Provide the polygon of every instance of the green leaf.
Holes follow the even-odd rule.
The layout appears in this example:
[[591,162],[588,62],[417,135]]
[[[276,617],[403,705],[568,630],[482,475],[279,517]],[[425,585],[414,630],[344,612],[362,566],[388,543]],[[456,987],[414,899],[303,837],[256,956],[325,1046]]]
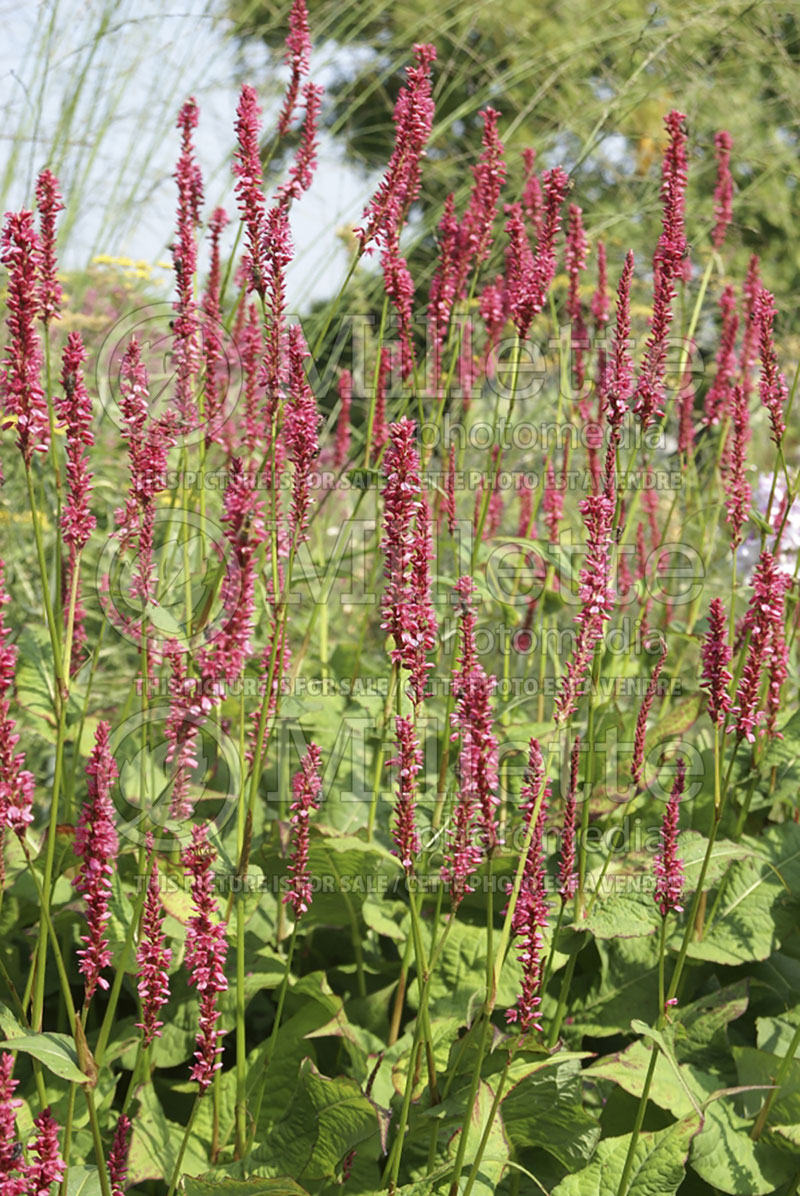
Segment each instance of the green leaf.
[[[660,1131],[640,1133],[636,1143],[627,1196],[674,1196],[684,1179],[684,1167],[690,1145],[702,1123],[697,1114],[693,1114]],[[553,1191],[552,1196],[617,1196],[631,1137],[627,1135],[601,1141],[590,1164],[578,1172],[567,1177]]]
[[[137,1093],[139,1108],[133,1119],[133,1131],[128,1158],[128,1182],[131,1187],[149,1179],[170,1179],[177,1161],[177,1157],[185,1132],[184,1126],[168,1119],[151,1083],[141,1087]],[[182,1176],[201,1174],[208,1169],[207,1147],[198,1134],[190,1133],[182,1165]]]
[[657,944],[653,936],[614,940],[595,940],[593,947],[600,954],[600,970],[594,969],[585,978],[581,977],[583,984],[573,983],[574,997],[570,1003],[575,1029],[598,1038],[618,1033],[628,1034],[631,1017],[645,1008],[655,1008],[658,1002]]
[[248,1179],[238,1179],[225,1177],[224,1170],[216,1173],[185,1179],[183,1186],[184,1196],[306,1196],[306,1190],[298,1185],[294,1180],[288,1177]]
[[661,918],[651,893],[639,892],[612,893],[607,896],[599,895],[586,921],[583,923],[596,938],[605,939],[632,938],[654,935],[660,926]]
[[509,1069],[507,1088],[501,1103],[504,1127],[514,1147],[538,1147],[546,1150],[571,1171],[585,1164],[591,1156],[600,1135],[600,1126],[583,1108],[581,1059],[586,1055],[578,1054],[565,1058],[561,1055],[535,1060],[516,1058]]
[[703,1131],[693,1141],[690,1162],[692,1169],[712,1187],[731,1196],[768,1196],[795,1173],[796,1166],[787,1155],[762,1138],[757,1143],[750,1139],[752,1121],[737,1114],[729,1100],[723,1099],[714,1102],[707,1107]]
[[34,1057],[56,1075],[68,1081],[81,1084],[86,1083],[88,1078],[78,1067],[77,1055],[74,1043],[68,1036],[51,1031],[32,1035],[24,1034],[0,1044],[0,1049],[21,1051]]
[[363,1093],[355,1080],[342,1076],[332,1078],[322,1075],[310,1059],[304,1059],[290,1105],[267,1139],[253,1155],[253,1160],[266,1163],[277,1173],[312,1180],[333,1179],[342,1160],[351,1150],[380,1130],[379,1110]]
[[[509,1144],[504,1128],[502,1116],[498,1110],[494,1118],[472,1190],[479,1196],[493,1196],[502,1179],[510,1152]],[[467,1176],[475,1159],[492,1106],[495,1089],[482,1079],[473,1107],[463,1165],[462,1176]],[[455,1160],[463,1128],[459,1128],[458,1132],[452,1136],[448,1144],[448,1155]]]
[[74,1165],[69,1168],[66,1196],[101,1196],[102,1190],[99,1174],[96,1167]]
[[[782,905],[784,886],[773,870],[763,859],[749,858],[735,861],[726,874],[724,891],[717,912],[700,941],[692,939],[687,950],[688,957],[730,966],[767,959],[780,944],[781,939],[791,928],[791,920]],[[679,930],[672,938],[670,946],[677,949],[683,932]]]

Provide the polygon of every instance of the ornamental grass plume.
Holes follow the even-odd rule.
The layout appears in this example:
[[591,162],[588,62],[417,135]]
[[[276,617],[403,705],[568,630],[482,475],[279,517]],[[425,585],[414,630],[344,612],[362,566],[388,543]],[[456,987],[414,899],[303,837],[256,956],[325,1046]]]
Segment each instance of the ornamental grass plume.
[[582,605],[580,613],[576,617],[578,630],[571,658],[561,679],[555,705],[554,717],[557,726],[563,725],[575,710],[582,692],[586,673],[593,659],[597,643],[602,639],[605,622],[610,619],[614,603],[614,594],[610,587],[610,546],[614,506],[614,501],[602,493],[586,496],[580,505],[586,528],[586,561],[580,573],[578,597]]
[[733,388],[730,407],[732,428],[732,434],[724,480],[726,495],[726,519],[731,528],[730,550],[735,551],[742,539],[742,529],[748,514],[751,500],[751,487],[747,477],[747,446],[751,435],[748,403],[745,389],[740,383]]
[[36,323],[40,305],[38,265],[41,253],[41,246],[33,225],[33,214],[24,210],[6,215],[0,245],[0,260],[8,272],[7,295],[6,299],[8,339],[3,367],[0,371],[0,407],[6,421],[15,421],[18,448],[28,469],[34,452],[47,453],[50,437],[48,407],[40,379],[43,358]]
[[759,353],[761,365],[759,388],[762,403],[769,413],[771,429],[771,437],[777,448],[781,445],[785,430],[784,410],[788,396],[788,390],[785,378],[778,368],[777,359],[773,336],[773,324],[776,312],[774,296],[765,288],[761,288],[756,303],[755,318],[759,331]]
[[579,767],[581,744],[581,738],[578,734],[575,739],[571,753],[568,791],[565,800],[560,848],[558,890],[564,903],[575,895],[578,885],[578,878],[576,868],[576,850],[575,837]]
[[714,214],[716,223],[712,235],[712,242],[716,250],[720,250],[724,242],[728,228],[732,220],[732,209],[733,187],[730,169],[730,156],[732,145],[731,135],[727,131],[721,130],[716,133],[714,138],[715,156],[717,160],[717,179],[714,194]]
[[703,664],[701,685],[708,693],[707,710],[710,718],[716,726],[721,726],[732,703],[727,691],[733,676],[727,668],[732,656],[728,641],[728,622],[724,604],[720,598],[713,598],[709,608],[708,627],[701,650],[701,656]]
[[165,913],[161,899],[159,869],[154,849],[152,832],[147,835],[147,848],[151,863],[146,894],[142,913],[137,955],[137,986],[142,1012],[142,1022],[136,1024],[143,1032],[143,1047],[149,1046],[156,1037],[160,1037],[163,1024],[159,1019],[160,1009],[168,1002],[170,994],[168,968],[172,953],[165,945],[163,922]]
[[350,421],[353,381],[351,371],[344,369],[340,375],[338,385],[338,393],[340,405],[336,433],[334,452],[334,468],[342,468],[347,461],[350,447],[351,427]]
[[34,776],[25,766],[25,753],[15,751],[20,739],[15,720],[10,715],[10,697],[14,690],[17,649],[9,640],[13,630],[6,625],[4,608],[10,601],[5,585],[5,563],[0,559],[0,880],[3,875],[2,839],[5,831],[9,829],[22,838],[27,827],[33,820],[32,807],[34,788]]
[[189,97],[178,114],[177,126],[181,133],[181,150],[174,177],[178,188],[177,232],[171,249],[176,280],[177,298],[173,306],[176,314],[172,324],[176,375],[176,407],[181,428],[186,431],[197,426],[198,416],[194,385],[200,362],[199,323],[194,293],[197,264],[196,230],[200,223],[200,212],[203,196],[202,176],[195,160],[192,134],[198,123],[198,109],[194,97]]
[[293,835],[290,869],[291,878],[288,891],[283,895],[283,902],[292,906],[296,920],[309,909],[313,894],[312,878],[309,868],[309,824],[311,813],[319,809],[322,787],[320,772],[321,764],[321,751],[313,741],[308,747],[301,762],[301,767],[292,780],[293,800],[291,807],[291,820]]
[[100,973],[110,965],[112,957],[107,932],[110,910],[109,901],[119,844],[114,818],[115,813],[111,792],[118,770],[109,746],[109,724],[101,720],[95,732],[95,744],[86,766],[87,784],[87,797],[80,814],[75,834],[74,849],[81,862],[74,886],[84,897],[88,933],[81,936],[84,948],[78,951],[80,971],[84,977],[85,1005],[89,1003],[97,987],[107,991],[109,983]]
[[[770,665],[770,646],[774,640],[778,624],[783,623],[785,594],[789,581],[788,576],[778,570],[775,557],[766,547],[762,551],[751,582],[752,592],[743,628],[749,637],[748,652],[736,692],[736,704],[730,711],[732,722],[728,729],[729,734],[735,730],[738,740],[745,738],[750,742],[755,742],[754,728],[765,718],[765,712],[758,709],[763,670]],[[778,632],[779,648],[783,635],[782,630]]]
[[397,855],[408,876],[413,870],[413,861],[420,849],[420,841],[416,826],[415,814],[417,798],[417,776],[422,768],[423,756],[412,720],[397,715],[395,722],[397,753],[386,766],[396,768],[398,773],[398,783],[394,822],[392,833]]
[[521,939],[522,950],[517,957],[522,964],[522,988],[515,1005],[506,1012],[508,1022],[518,1024],[523,1035],[533,1029],[540,1032],[539,1012],[544,962],[542,957],[543,931],[547,924],[548,908],[543,843],[549,793],[549,784],[544,775],[544,765],[538,741],[532,737],[529,746],[528,766],[521,794],[524,823],[527,831],[534,816],[536,820],[524,865],[522,882],[511,925],[512,932]]
[[680,808],[680,802],[684,791],[686,766],[682,757],[676,760],[676,772],[671,792],[665,811],[660,832],[660,847],[654,859],[654,872],[655,876],[654,899],[661,913],[664,917],[672,910],[682,913],[683,907],[680,903],[683,889],[683,864],[677,853],[677,843]]
[[729,412],[737,367],[736,341],[739,324],[735,291],[731,285],[727,285],[719,301],[722,323],[719,346],[716,356],[716,375],[705,397],[703,422],[709,426],[718,425]]
[[39,175],[36,186],[36,204],[39,215],[39,250],[38,265],[39,287],[39,317],[46,326],[53,319],[59,319],[62,290],[57,274],[56,237],[56,216],[64,207],[58,178],[48,169],[44,169]]
[[125,1114],[121,1114],[118,1120],[108,1158],[108,1174],[112,1196],[123,1196],[127,1182],[127,1166],[129,1143],[128,1139],[132,1125],[131,1121]]
[[263,183],[259,139],[261,124],[261,110],[255,88],[245,83],[241,89],[235,126],[238,143],[233,160],[233,172],[236,179],[235,189],[239,211],[246,235],[246,251],[243,261],[247,292],[256,291],[263,299],[266,288],[263,245],[266,201],[262,189]]
[[289,397],[286,405],[284,431],[288,455],[294,466],[290,520],[292,542],[296,545],[308,539],[307,528],[311,503],[310,477],[313,464],[319,454],[318,433],[320,419],[314,394],[307,379],[304,363],[309,354],[301,328],[293,324],[289,330],[289,375],[288,379]]
[[642,786],[644,756],[647,721],[653,701],[657,691],[659,678],[665,662],[668,650],[666,640],[662,640],[660,654],[655,664],[644,696],[640,708],[637,719],[634,738],[634,749],[631,767],[631,777],[639,790]]
[[654,418],[662,418],[666,367],[667,340],[673,318],[672,303],[675,297],[675,282],[684,278],[688,261],[684,219],[687,176],[685,115],[673,110],[664,118],[670,141],[662,167],[661,197],[663,209],[662,228],[653,262],[654,287],[651,329],[639,375],[633,409],[645,429]]
[[195,1063],[191,1070],[191,1078],[198,1082],[201,1094],[205,1092],[211,1083],[215,1072],[221,1068],[222,1034],[218,1026],[220,1012],[217,1008],[218,995],[229,988],[224,970],[227,951],[225,925],[220,919],[214,892],[214,878],[213,867],[216,857],[215,849],[208,843],[206,825],[193,825],[191,845],[183,851],[183,864],[190,881],[193,912],[187,927],[185,961],[190,985],[198,990],[200,997],[199,1027],[196,1039]]
[[309,73],[311,44],[307,8],[305,0],[293,0],[289,16],[289,32],[286,39],[286,47],[285,63],[290,69],[290,76],[282,107],[277,121],[277,134],[279,138],[284,137],[288,131],[295,110],[301,79]]

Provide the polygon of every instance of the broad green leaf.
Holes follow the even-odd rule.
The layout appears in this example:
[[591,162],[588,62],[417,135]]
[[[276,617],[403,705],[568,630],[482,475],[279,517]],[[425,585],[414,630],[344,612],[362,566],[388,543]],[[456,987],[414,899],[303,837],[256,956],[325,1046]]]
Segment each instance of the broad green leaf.
[[605,939],[630,938],[654,935],[660,927],[661,916],[653,899],[652,893],[642,892],[621,892],[605,896],[601,893],[597,898],[587,919],[584,924],[596,938]]
[[[582,1079],[581,1060],[585,1055],[563,1053],[535,1061],[516,1058],[510,1068],[505,1092],[500,1106],[506,1133],[515,1147],[540,1147],[554,1156],[569,1170],[575,1170],[588,1161],[600,1135],[600,1126],[582,1106]],[[489,1077],[491,1083],[496,1077]]]
[[[783,1057],[788,1052],[800,1021],[800,1004],[780,1016],[774,1017],[761,1017],[756,1020],[757,1036],[757,1045],[760,1050]],[[800,1046],[795,1054],[800,1056]]]
[[[693,830],[681,831],[679,838],[680,854],[683,864],[684,885],[687,892],[692,892],[696,890],[703,861],[707,853],[708,841],[706,836]],[[751,847],[722,839],[717,839],[712,849],[704,885],[707,890],[728,872],[733,862],[750,857],[754,854]]]
[[299,1179],[318,1180],[334,1178],[345,1155],[379,1130],[379,1112],[354,1080],[342,1076],[331,1078],[321,1074],[309,1058],[302,1063],[292,1099],[283,1117],[252,1157],[256,1161],[265,1163],[278,1174],[289,1174]]
[[[737,1069],[740,1084],[774,1086],[776,1076],[782,1062],[782,1057],[751,1047],[733,1047],[733,1054]],[[789,1065],[780,1089],[774,1092],[767,1123],[800,1123],[800,1061],[794,1058]],[[741,1112],[746,1115],[755,1118],[768,1095],[766,1091],[760,1092],[756,1091],[743,1095],[741,1102]]]
[[657,943],[653,937],[640,937],[630,939],[595,940],[594,947],[600,955],[601,965],[599,973],[594,969],[586,976],[574,982],[570,1010],[575,1031],[601,1038],[616,1033],[628,1034],[631,1018],[644,1009],[656,1009],[658,1001]]
[[67,1181],[66,1196],[101,1196],[102,1190],[99,1174],[96,1167],[78,1165],[70,1167]]
[[749,981],[740,981],[699,999],[684,1007],[678,1006],[672,1012],[672,1039],[678,1061],[717,1076],[721,1083],[732,1083],[735,1077],[728,1043],[727,1024],[743,1015],[747,1008],[749,999]]
[[[706,1098],[719,1087],[717,1079],[688,1065],[672,1064],[664,1050],[659,1050],[650,1087],[650,1098],[654,1103],[670,1112],[678,1119],[696,1112]],[[644,1041],[636,1041],[626,1048],[592,1064],[586,1071],[587,1076],[612,1081],[637,1098],[642,1094],[651,1058],[651,1050]]]
[[[453,926],[431,979],[429,989],[429,1010],[432,1016],[442,1017],[453,1016],[463,1019],[471,1000],[486,990],[486,926],[456,921]],[[515,1003],[520,990],[521,968],[512,949],[508,954],[499,978],[497,1004],[499,1008],[509,1007]],[[418,1008],[419,988],[415,979],[408,989],[408,1003],[414,1009]]]
[[65,1080],[82,1084],[87,1082],[87,1077],[78,1066],[77,1055],[74,1043],[68,1036],[51,1031],[32,1035],[28,1034],[20,1035],[0,1044],[0,1049],[16,1051],[21,1051],[34,1057],[56,1075]]
[[186,1196],[306,1196],[306,1190],[289,1177],[244,1179],[225,1177],[224,1170],[212,1174],[184,1179],[183,1190]]
[[[480,1196],[493,1196],[502,1179],[510,1152],[510,1145],[504,1129],[502,1116],[499,1111],[494,1116],[486,1145],[472,1190]],[[466,1178],[473,1163],[492,1108],[495,1090],[488,1082],[481,1080],[472,1111],[463,1163],[462,1175]],[[459,1128],[458,1132],[452,1136],[448,1144],[448,1153],[451,1159],[455,1159],[464,1128]]]
[[[128,1163],[128,1180],[131,1187],[150,1179],[170,1179],[174,1170],[185,1130],[183,1125],[168,1119],[152,1085],[147,1083],[137,1091],[138,1109],[132,1117],[133,1127]],[[191,1132],[182,1164],[182,1176],[198,1175],[207,1170],[209,1165],[207,1145],[199,1134]]]
[[712,1187],[731,1196],[768,1196],[796,1172],[796,1164],[787,1154],[763,1139],[753,1142],[749,1137],[753,1122],[737,1114],[730,1099],[723,1099],[712,1102],[706,1110],[703,1130],[693,1141],[690,1159],[691,1168]]
[[[747,858],[734,861],[724,879],[724,890],[717,913],[706,926],[702,940],[692,939],[687,951],[688,957],[730,966],[767,959],[779,945],[782,937],[791,927],[791,919],[783,906],[784,886],[764,859]],[[682,930],[671,938],[670,947],[679,947]]]
[[[694,1113],[661,1131],[640,1133],[635,1148],[627,1196],[674,1196],[684,1179],[684,1167],[691,1142],[701,1126],[701,1119]],[[552,1196],[617,1196],[630,1142],[631,1134],[621,1137],[602,1140],[598,1145],[595,1155],[588,1166],[564,1179],[553,1191]]]

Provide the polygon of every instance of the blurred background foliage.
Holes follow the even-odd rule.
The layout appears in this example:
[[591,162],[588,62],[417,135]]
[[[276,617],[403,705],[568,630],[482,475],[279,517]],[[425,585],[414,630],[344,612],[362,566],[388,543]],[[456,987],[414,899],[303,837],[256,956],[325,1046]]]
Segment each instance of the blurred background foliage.
[[[687,113],[691,142],[688,226],[697,250],[707,250],[714,179],[713,134],[726,127],[734,139],[733,172],[736,181],[733,272],[741,279],[750,252],[760,252],[766,277],[779,295],[790,296],[800,282],[800,243],[795,236],[797,217],[797,160],[800,125],[800,7],[767,0],[673,3],[620,0],[485,0],[467,5],[461,0],[401,0],[392,4],[309,0],[313,43],[336,43],[336,76],[327,107],[328,130],[365,170],[382,166],[390,153],[393,135],[391,113],[414,42],[431,41],[437,46],[436,87],[437,114],[419,215],[421,233],[437,222],[445,194],[453,189],[463,208],[480,144],[480,109],[489,103],[498,109],[511,172],[505,200],[515,199],[522,182],[522,148],[535,147],[539,168],[561,163],[574,174],[576,200],[585,208],[590,234],[606,238],[612,263],[618,264],[631,241],[650,260],[659,213],[658,190],[664,114],[674,106]],[[243,46],[258,38],[280,61],[289,5],[260,0],[229,0],[235,36]]]

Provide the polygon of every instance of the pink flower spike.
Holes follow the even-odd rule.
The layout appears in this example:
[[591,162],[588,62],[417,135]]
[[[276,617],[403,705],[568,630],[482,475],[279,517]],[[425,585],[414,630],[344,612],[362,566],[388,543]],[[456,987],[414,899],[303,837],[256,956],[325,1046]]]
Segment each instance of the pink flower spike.
[[108,1158],[108,1171],[112,1196],[124,1196],[127,1179],[127,1164],[129,1144],[128,1139],[132,1124],[130,1120],[126,1115],[122,1114],[118,1120]]
[[212,216],[210,226],[211,257],[208,282],[202,302],[203,320],[203,333],[202,342],[205,372],[205,381],[203,405],[203,419],[206,426],[205,441],[207,447],[219,437],[219,426],[221,409],[224,398],[224,377],[219,377],[219,363],[225,359],[221,338],[221,327],[220,292],[221,283],[220,238],[229,218],[223,208],[216,208]]
[[33,214],[28,211],[7,214],[0,243],[0,260],[8,271],[7,316],[8,341],[3,369],[0,373],[0,404],[6,426],[15,421],[17,434],[17,445],[28,468],[34,452],[48,452],[50,437],[48,408],[40,378],[43,357],[35,320],[39,314],[38,265],[41,255],[41,246],[33,225]]
[[656,879],[654,891],[654,899],[662,915],[666,916],[671,910],[682,912],[681,898],[683,887],[683,864],[677,853],[677,845],[680,803],[684,791],[686,766],[682,758],[676,761],[676,773],[671,793],[665,812],[660,833],[660,848],[654,859],[654,871]]
[[395,145],[384,177],[362,216],[362,227],[355,229],[362,254],[373,242],[386,246],[392,236],[398,237],[408,209],[418,196],[420,185],[420,163],[432,129],[434,110],[432,91],[431,69],[436,57],[436,48],[428,44],[414,45],[416,65],[408,69],[406,83],[400,90],[393,114],[395,129]]
[[773,324],[776,312],[774,297],[766,288],[762,288],[756,301],[755,318],[759,328],[759,337],[761,368],[759,388],[762,402],[769,414],[771,429],[771,438],[779,448],[785,431],[784,410],[788,396],[788,388],[783,374],[778,370],[777,357],[773,336]]
[[200,1012],[194,1064],[191,1071],[191,1078],[197,1081],[202,1093],[211,1085],[215,1071],[221,1068],[222,1035],[217,1025],[220,1015],[217,1005],[218,994],[227,990],[228,985],[224,970],[227,948],[224,922],[219,921],[219,913],[214,893],[214,864],[217,853],[208,842],[206,826],[194,825],[192,829],[192,844],[183,852],[183,863],[190,880],[193,911],[187,927],[185,965],[189,974],[189,984],[197,989],[200,995]]
[[136,1025],[143,1030],[143,1046],[148,1046],[156,1037],[160,1037],[163,1024],[158,1018],[160,1010],[169,1000],[170,993],[168,973],[171,952],[165,945],[163,926],[164,913],[160,893],[160,876],[157,862],[153,849],[152,834],[148,834],[148,851],[152,859],[152,863],[142,915],[137,957],[138,992],[141,1003],[143,1022]]
[[238,147],[234,154],[233,171],[237,181],[235,187],[239,211],[246,230],[247,248],[244,264],[247,280],[247,292],[257,291],[263,298],[266,288],[264,272],[263,245],[265,210],[265,199],[262,189],[262,172],[259,142],[261,123],[261,110],[255,88],[246,83],[242,88],[238,105],[235,129],[238,141]]
[[319,118],[324,90],[322,86],[309,82],[304,85],[305,115],[300,143],[286,183],[279,188],[277,195],[278,201],[285,204],[301,198],[304,192],[308,191],[312,184],[317,162]]
[[181,135],[181,151],[174,176],[178,186],[178,205],[176,238],[171,248],[176,281],[177,298],[174,304],[176,315],[173,324],[176,382],[176,407],[183,431],[195,427],[197,422],[196,398],[194,388],[200,357],[198,338],[199,328],[195,298],[195,276],[197,268],[196,229],[200,222],[200,212],[203,196],[202,177],[194,156],[193,133],[198,123],[198,109],[195,99],[191,96],[181,108],[177,122]]
[[386,766],[398,769],[398,788],[395,809],[395,819],[392,833],[397,855],[408,876],[413,870],[413,859],[421,848],[415,820],[417,793],[417,776],[422,767],[423,755],[413,723],[410,719],[398,716],[395,720],[397,743],[397,755],[390,760]]
[[631,766],[631,776],[638,789],[642,787],[645,741],[648,716],[657,691],[659,678],[668,652],[666,640],[662,641],[659,658],[656,662],[640,707],[635,730],[633,759]]
[[46,326],[52,319],[58,319],[62,295],[62,289],[57,276],[56,239],[56,217],[59,212],[64,210],[58,179],[48,168],[40,173],[36,186],[36,203],[40,221],[39,289],[40,317]]
[[[19,836],[24,836],[26,828],[33,820],[32,807],[34,788],[34,775],[25,768],[25,754],[15,750],[20,738],[14,719],[10,717],[10,704],[9,695],[13,695],[17,654],[16,646],[8,642],[12,630],[5,623],[4,608],[10,600],[5,588],[5,563],[0,559],[0,848],[4,831],[11,830]],[[0,880],[2,879],[3,855],[0,849]]]
[[731,402],[732,440],[724,483],[726,494],[726,518],[731,527],[731,550],[735,551],[742,539],[742,529],[748,514],[751,498],[751,488],[747,476],[747,445],[750,439],[750,428],[748,404],[746,394],[742,385],[736,385],[733,390]]
[[717,179],[714,195],[714,213],[716,222],[712,235],[712,242],[716,250],[721,249],[729,226],[732,220],[732,208],[733,186],[730,171],[730,154],[732,146],[731,134],[723,130],[716,133],[714,138],[715,156],[717,160]]
[[533,737],[530,742],[527,774],[520,794],[526,830],[530,827],[532,818],[536,818],[529,848],[525,860],[522,883],[512,922],[512,932],[521,939],[522,950],[518,957],[523,966],[522,990],[515,1006],[508,1010],[506,1016],[508,1021],[519,1025],[523,1035],[533,1029],[541,1031],[539,1008],[541,1003],[541,987],[543,976],[542,931],[547,924],[548,916],[544,862],[543,840],[549,794],[549,785],[544,776],[544,766],[538,741]]
[[285,425],[285,439],[290,459],[294,466],[291,512],[291,528],[293,540],[296,545],[308,538],[306,529],[311,505],[310,480],[311,468],[319,453],[318,439],[319,417],[315,396],[307,380],[304,363],[308,353],[302,331],[297,324],[289,329],[289,400],[286,406]]
[[[789,581],[788,575],[778,571],[773,553],[763,548],[751,583],[752,593],[743,629],[749,634],[748,654],[741,675],[736,695],[736,705],[730,712],[735,721],[728,729],[728,734],[735,730],[738,739],[746,738],[750,743],[755,741],[754,727],[764,719],[764,712],[757,709],[763,670],[770,662],[770,646],[774,639],[778,624],[783,622],[785,594]],[[778,644],[783,638],[780,631]]]
[[707,711],[712,722],[718,726],[722,724],[730,706],[730,698],[726,690],[733,677],[727,667],[731,659],[731,652],[728,642],[727,616],[723,602],[719,597],[711,601],[709,611],[709,626],[701,650],[703,665],[701,685],[708,693]]
[[51,1185],[61,1179],[66,1170],[60,1151],[58,1136],[59,1128],[48,1107],[34,1119],[34,1125],[37,1131],[36,1137],[29,1148],[35,1158],[29,1163],[26,1175],[27,1186],[25,1190],[32,1196],[49,1196]]
[[301,78],[309,73],[311,45],[307,9],[305,0],[293,0],[289,18],[289,32],[286,39],[286,49],[285,61],[291,72],[282,108],[278,119],[277,134],[281,138],[287,133],[295,110]]
[[66,433],[66,445],[68,492],[62,514],[62,538],[78,553],[82,551],[96,525],[96,521],[90,510],[89,501],[92,490],[92,475],[88,467],[87,449],[94,444],[92,429],[92,405],[83,377],[83,368],[87,355],[80,332],[69,332],[63,353],[61,379],[64,397],[56,401],[56,411]]
[[101,975],[102,970],[110,965],[112,957],[107,935],[107,924],[110,918],[109,900],[118,849],[118,840],[111,790],[118,773],[109,745],[109,723],[100,721],[95,732],[95,744],[86,767],[87,783],[87,798],[80,815],[75,835],[74,850],[82,862],[74,885],[85,899],[88,933],[81,938],[86,947],[78,951],[80,962],[79,969],[85,978],[85,1003],[89,1003],[97,986],[106,991],[110,984]]
[[309,822],[311,813],[319,808],[322,790],[322,782],[320,774],[321,762],[321,752],[316,744],[310,743],[302,760],[300,770],[295,774],[292,783],[294,801],[291,806],[291,820],[293,831],[293,843],[291,861],[289,868],[292,877],[289,890],[283,897],[283,902],[292,906],[296,920],[308,909],[312,901],[313,890],[308,861],[309,845]]
[[727,285],[724,290],[719,302],[722,319],[719,348],[716,357],[716,373],[713,382],[706,395],[703,422],[707,425],[718,425],[729,412],[735,374],[737,367],[736,340],[739,324],[734,287]]

